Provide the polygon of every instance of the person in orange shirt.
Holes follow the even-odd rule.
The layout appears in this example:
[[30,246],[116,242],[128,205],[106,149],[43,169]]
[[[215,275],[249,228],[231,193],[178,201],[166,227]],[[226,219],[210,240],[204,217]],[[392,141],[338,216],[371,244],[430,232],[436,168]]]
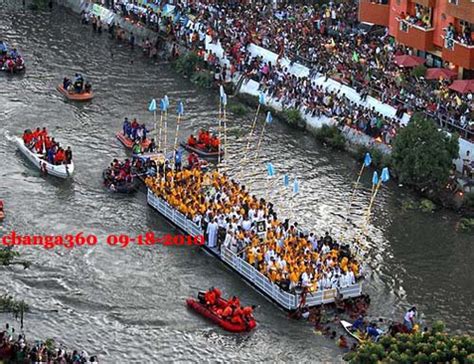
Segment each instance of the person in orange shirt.
[[191,147],[195,147],[197,145],[197,141],[195,137],[193,136],[195,135],[190,135],[190,137],[188,139],[188,145]]

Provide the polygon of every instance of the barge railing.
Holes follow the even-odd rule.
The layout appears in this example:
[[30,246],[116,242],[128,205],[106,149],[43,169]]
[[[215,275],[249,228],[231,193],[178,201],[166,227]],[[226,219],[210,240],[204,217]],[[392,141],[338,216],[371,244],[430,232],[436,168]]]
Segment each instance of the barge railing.
[[[294,310],[298,308],[301,302],[301,295],[288,292],[284,290],[279,286],[271,281],[265,276],[247,262],[228,249],[222,246],[218,257],[225,263],[242,276],[260,291],[277,303],[278,305],[287,310]],[[149,188],[146,196],[148,204],[186,233],[192,236],[204,235],[204,232],[200,226],[187,218],[186,216],[175,209],[162,199],[154,194]],[[306,295],[306,304],[310,307],[334,302],[338,294],[342,295],[343,299],[360,296],[362,290],[360,282],[353,285],[341,288],[328,289],[315,292],[311,292]],[[214,253],[217,252],[206,245],[203,247]]]

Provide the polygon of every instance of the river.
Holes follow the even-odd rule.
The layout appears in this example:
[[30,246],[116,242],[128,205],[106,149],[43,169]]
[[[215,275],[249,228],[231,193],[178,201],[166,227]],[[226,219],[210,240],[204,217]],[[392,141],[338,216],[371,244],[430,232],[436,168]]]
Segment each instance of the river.
[[[34,12],[22,9],[18,1],[1,2],[0,37],[21,50],[28,64],[25,76],[0,75],[0,198],[4,200],[7,217],[0,227],[3,234],[13,230],[25,234],[64,234],[82,231],[99,236],[100,242],[93,248],[60,249],[20,248],[22,255],[34,264],[27,270],[17,267],[1,269],[1,290],[23,299],[33,308],[24,321],[28,337],[53,338],[71,348],[83,348],[106,363],[121,362],[133,363],[172,361],[200,362],[210,359],[220,362],[230,361],[315,362],[340,361],[342,354],[333,342],[314,333],[311,327],[302,322],[288,320],[287,315],[248,286],[238,276],[199,248],[177,247],[147,247],[111,248],[104,243],[106,234],[121,233],[135,235],[152,230],[158,235],[178,232],[146,204],[146,196],[142,191],[132,196],[116,196],[105,191],[101,183],[102,170],[115,158],[125,158],[127,154],[114,136],[125,116],[152,122],[145,104],[153,97],[158,99],[168,94],[174,111],[177,100],[184,99],[186,112],[180,135],[188,135],[199,128],[215,125],[218,91],[203,91],[176,74],[167,62],[146,60],[138,49],[134,51],[109,39],[107,34],[98,35],[80,24],[79,17],[59,7],[50,12]],[[372,298],[371,315],[401,319],[404,310],[415,303],[427,322],[442,318],[451,330],[474,331],[474,275],[471,266],[474,256],[472,236],[455,232],[458,217],[446,211],[430,214],[402,209],[403,201],[417,199],[411,192],[391,182],[379,192],[369,230],[366,291]],[[277,121],[267,128],[258,162],[247,165],[244,180],[256,194],[264,196],[267,185],[264,164],[271,160],[278,174],[287,173],[298,178],[301,192],[292,199],[290,191],[282,192],[282,183],[277,181],[269,195],[283,215],[297,216],[301,224],[320,233],[329,231],[338,238],[344,229],[345,213],[359,166],[348,154],[336,152],[317,143],[310,134],[292,129]],[[6,130],[15,135],[35,126],[46,126],[55,139],[73,147],[76,169],[74,180],[67,182],[43,177],[27,163],[3,135]],[[256,314],[260,327],[248,336],[227,334],[187,310],[184,304],[186,297],[211,286],[221,287],[225,294],[237,294],[244,303],[261,305]],[[72,76],[80,71],[92,81],[97,96],[92,102],[81,105],[67,102],[54,88],[65,75]],[[252,116],[239,117],[229,114],[229,164],[239,166]],[[352,213],[351,228],[359,226],[370,196],[370,173],[366,173]],[[168,140],[173,141],[175,120],[171,115]]]

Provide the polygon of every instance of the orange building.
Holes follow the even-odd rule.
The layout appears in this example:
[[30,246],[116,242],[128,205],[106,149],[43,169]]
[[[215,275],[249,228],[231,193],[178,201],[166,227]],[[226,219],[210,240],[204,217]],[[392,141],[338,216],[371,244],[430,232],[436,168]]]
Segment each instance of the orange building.
[[418,55],[426,58],[428,66],[438,67],[447,66],[457,70],[461,78],[474,78],[474,0],[359,0],[359,21],[388,27],[390,35],[394,37],[397,42],[413,48],[418,51]]

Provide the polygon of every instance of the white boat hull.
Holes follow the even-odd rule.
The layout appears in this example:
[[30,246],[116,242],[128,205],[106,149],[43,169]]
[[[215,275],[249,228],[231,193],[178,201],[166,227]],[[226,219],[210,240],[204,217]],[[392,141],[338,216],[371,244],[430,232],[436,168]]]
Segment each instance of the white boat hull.
[[54,165],[49,163],[43,159],[36,153],[28,149],[21,138],[15,136],[13,139],[17,145],[19,150],[27,157],[29,161],[33,163],[37,168],[46,173],[53,176],[64,179],[71,178],[74,172],[74,165],[72,160],[70,164]]

